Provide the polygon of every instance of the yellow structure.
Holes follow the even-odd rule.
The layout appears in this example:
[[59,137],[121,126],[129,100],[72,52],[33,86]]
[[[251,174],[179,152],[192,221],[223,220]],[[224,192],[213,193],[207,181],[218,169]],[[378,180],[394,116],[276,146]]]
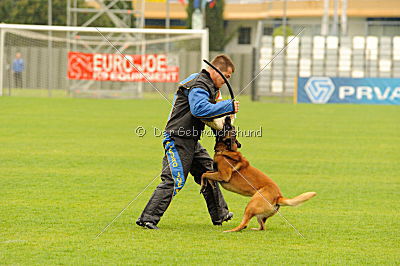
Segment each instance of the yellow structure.
[[[278,18],[283,16],[283,1],[266,1],[262,3],[254,3],[240,4],[226,0],[225,11],[224,15],[226,20],[255,20],[273,18]],[[348,17],[400,17],[400,0],[348,0],[348,4],[347,13]],[[308,17],[321,17],[323,13],[323,0],[297,1],[289,1],[287,3],[287,17],[291,18]],[[145,19],[165,19],[166,15],[166,2],[154,1],[146,1]],[[170,3],[170,19],[186,19],[186,6],[178,2]],[[333,0],[330,0],[330,15],[333,15]],[[134,6],[137,6],[137,0],[133,0]],[[339,16],[341,13],[341,8],[339,4]]]
[[[285,0],[225,0],[224,18],[226,22],[226,30],[227,34],[237,31],[236,35],[225,47],[225,52],[233,52],[250,53],[255,44],[256,37],[262,35],[271,35],[277,27],[283,24],[282,19],[286,12],[287,22],[294,33],[304,29],[302,36],[314,36],[322,34],[326,34],[354,36],[365,36],[369,35],[376,36],[400,36],[400,0],[347,0],[347,18],[342,20],[342,7],[343,0],[336,0],[337,6],[336,20],[333,20],[335,0],[329,0],[329,19],[326,24],[328,28],[321,28],[325,0],[287,0],[285,13]],[[167,15],[167,5],[166,0],[146,0],[145,8],[146,27],[164,28]],[[182,4],[180,0],[170,0],[169,6],[169,17],[171,21],[171,28],[185,27],[187,16],[186,8],[188,3]],[[135,9],[140,11],[142,0],[132,0]],[[262,32],[256,25],[260,20],[264,22]],[[341,25],[342,21],[346,23]]]

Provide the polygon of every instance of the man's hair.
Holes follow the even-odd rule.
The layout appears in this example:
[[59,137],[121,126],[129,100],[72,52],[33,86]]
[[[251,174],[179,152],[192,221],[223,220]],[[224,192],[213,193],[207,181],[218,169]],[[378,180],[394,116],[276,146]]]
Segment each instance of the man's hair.
[[232,74],[235,70],[235,67],[232,61],[228,56],[224,54],[219,54],[221,55],[217,55],[211,62],[214,66],[218,67],[221,71],[228,71],[226,70],[230,67],[232,70]]

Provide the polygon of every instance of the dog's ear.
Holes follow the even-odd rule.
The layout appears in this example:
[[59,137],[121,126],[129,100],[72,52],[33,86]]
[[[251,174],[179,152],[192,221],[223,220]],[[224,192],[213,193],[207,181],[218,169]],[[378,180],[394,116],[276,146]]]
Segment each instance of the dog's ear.
[[241,144],[236,138],[235,142],[238,148],[241,148]]
[[224,130],[227,131],[231,130],[232,128],[231,119],[229,115],[227,117],[226,115],[224,126]]

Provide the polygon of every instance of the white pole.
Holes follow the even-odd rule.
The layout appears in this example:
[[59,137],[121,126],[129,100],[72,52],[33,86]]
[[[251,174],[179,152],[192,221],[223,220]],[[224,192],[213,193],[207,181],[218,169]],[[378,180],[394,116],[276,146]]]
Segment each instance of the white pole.
[[[201,53],[202,59],[210,60],[209,59],[209,33],[208,28],[207,28],[203,30],[204,32],[204,34],[202,36]],[[202,68],[206,68],[207,64],[202,61]]]
[[184,34],[202,34],[204,30],[184,29],[168,29],[170,30],[162,29],[151,29],[129,28],[119,28],[97,27],[87,27],[65,26],[59,26],[37,25],[15,24],[4,24],[0,23],[0,28],[7,29],[35,30],[44,31],[49,31],[47,30],[56,31],[67,31],[90,32],[98,32],[98,30],[102,32],[117,33],[130,33],[165,34],[172,34],[170,35],[179,34],[177,35]]
[[200,8],[202,12],[202,29],[205,29],[206,27],[206,9],[207,1],[205,0],[200,0]]
[[[52,34],[52,30],[48,31],[49,40],[48,41],[48,63],[49,68],[48,77],[48,96],[51,97],[52,93],[52,80],[53,82],[52,76],[53,70],[52,61],[52,40],[51,42]],[[48,0],[48,25],[51,26],[52,26],[52,0]]]
[[4,95],[3,94],[3,89],[4,67],[5,62],[4,57],[4,46],[5,30],[0,28],[0,96]]
[[[166,14],[165,27],[166,29],[170,29],[170,0],[167,0],[166,3]],[[168,57],[169,51],[169,34],[167,34],[166,37],[167,41],[165,45],[166,54]]]
[[284,30],[283,34],[285,42],[286,42],[287,34],[287,0],[284,0],[283,11],[283,22],[282,20],[283,32]]
[[342,9],[341,20],[341,24],[342,36],[346,36],[347,34],[347,0],[342,0]]
[[324,0],[324,7],[322,20],[321,25],[321,34],[322,36],[326,36],[328,34],[329,16],[329,0]]
[[[70,26],[71,24],[71,0],[67,0],[67,12],[66,16],[67,22],[67,26]],[[69,97],[70,93],[70,87],[71,83],[67,75],[65,75],[66,87],[66,93]],[[71,50],[71,46],[70,42],[67,42],[67,52],[70,52]],[[68,40],[70,40],[72,36],[70,32],[67,32],[66,38],[67,36]]]
[[166,29],[170,29],[170,1],[168,0],[166,2],[166,20],[165,18]]
[[339,23],[338,10],[339,0],[334,0],[334,14],[333,19],[332,30],[331,34],[335,36],[339,35],[338,34],[338,21]]
[[141,13],[142,13],[141,22],[140,28],[144,29],[145,27],[145,4],[146,0],[142,0]]

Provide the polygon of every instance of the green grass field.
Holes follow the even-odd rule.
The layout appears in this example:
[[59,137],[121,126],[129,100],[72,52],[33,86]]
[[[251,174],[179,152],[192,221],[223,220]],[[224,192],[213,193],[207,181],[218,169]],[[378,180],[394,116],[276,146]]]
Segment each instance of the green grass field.
[[[307,191],[316,191],[319,195],[301,206],[281,208],[281,214],[306,237],[301,237],[278,215],[268,220],[266,232],[257,232],[247,229],[239,233],[225,234],[221,232],[238,225],[249,198],[224,191],[225,198],[236,217],[221,227],[212,226],[197,184],[189,177],[185,187],[173,201],[159,224],[161,230],[151,231],[137,227],[134,222],[144,207],[159,179],[154,182],[122,215],[102,236],[95,240],[95,236],[160,172],[163,152],[160,137],[153,137],[153,127],[163,128],[170,108],[163,99],[132,100],[103,100],[91,99],[0,97],[0,264],[242,264],[398,264],[400,260],[400,216],[399,211],[400,189],[400,108],[396,106],[318,105],[305,105],[253,103],[243,98],[236,123],[242,130],[262,129],[262,138],[240,138],[243,153],[253,165],[265,172],[278,183],[285,196],[291,197]],[[147,128],[148,134],[141,138],[134,133],[137,126]],[[212,152],[214,138],[204,138],[201,143]],[[258,226],[254,218],[249,227]]]

